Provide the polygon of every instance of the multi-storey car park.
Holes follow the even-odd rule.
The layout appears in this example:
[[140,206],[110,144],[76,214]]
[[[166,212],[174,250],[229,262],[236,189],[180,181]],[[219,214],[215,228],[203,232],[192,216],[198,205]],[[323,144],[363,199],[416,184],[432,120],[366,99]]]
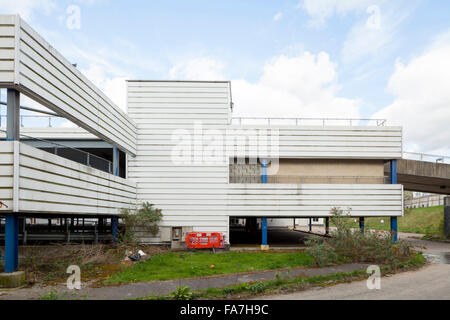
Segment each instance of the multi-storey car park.
[[[393,233],[397,233],[397,218],[403,215],[403,184],[410,190],[449,194],[450,171],[447,164],[402,160],[402,128],[387,125],[385,120],[329,119],[261,119],[233,118],[233,106],[230,81],[127,81],[127,112],[123,112],[70,63],[18,16],[2,15],[0,19],[0,88],[7,88],[6,117],[1,118],[3,139],[0,144],[0,214],[4,219],[6,272],[17,270],[19,240],[57,236],[60,240],[112,238],[117,236],[118,217],[122,209],[135,207],[143,202],[149,202],[162,209],[163,217],[159,234],[155,236],[142,235],[142,241],[180,245],[186,232],[222,232],[231,243],[230,224],[244,223],[253,227],[260,222],[262,236],[256,240],[267,249],[267,221],[275,219],[291,224],[294,219],[322,219],[327,227],[333,208],[340,208],[364,224],[364,217],[390,217]],[[79,126],[71,128],[54,127],[34,128],[24,125],[30,113],[20,113],[20,109],[30,112],[30,108],[21,107],[20,95],[26,95],[52,111],[42,115],[50,120],[63,117]],[[28,233],[25,218],[46,219],[50,222],[38,235]],[[73,232],[80,223],[89,234]]]

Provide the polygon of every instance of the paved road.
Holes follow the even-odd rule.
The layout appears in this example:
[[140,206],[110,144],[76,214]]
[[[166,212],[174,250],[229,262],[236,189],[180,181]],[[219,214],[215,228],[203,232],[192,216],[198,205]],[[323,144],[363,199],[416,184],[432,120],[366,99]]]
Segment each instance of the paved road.
[[263,298],[266,300],[396,300],[450,300],[450,265],[440,264],[433,264],[418,271],[402,273],[387,278],[385,277],[381,279],[381,290],[371,290],[367,289],[366,281],[360,281],[347,284],[342,284],[327,288],[313,289],[286,295],[270,296]]
[[417,271],[406,272],[387,277],[381,277],[381,290],[369,290],[365,281],[361,281],[324,288],[317,288],[291,294],[263,297],[267,300],[378,300],[450,300],[450,243],[444,243],[424,241],[415,238],[420,235],[402,233],[399,237],[409,241],[422,250],[427,257],[432,258],[434,263]]

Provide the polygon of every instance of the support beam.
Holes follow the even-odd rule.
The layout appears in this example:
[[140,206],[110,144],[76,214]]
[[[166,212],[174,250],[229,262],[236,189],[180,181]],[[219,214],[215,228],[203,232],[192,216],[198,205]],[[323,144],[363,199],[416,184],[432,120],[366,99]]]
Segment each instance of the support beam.
[[111,225],[113,241],[114,243],[118,243],[119,239],[118,228],[118,217],[112,217],[111,220]]
[[[391,217],[391,229],[392,239],[394,243],[398,243],[398,224],[397,217]],[[392,160],[390,163],[390,183],[393,184],[397,184],[397,160]]]
[[362,234],[364,235],[365,231],[365,219],[364,217],[360,217],[359,219],[359,223],[360,229]]
[[312,218],[309,218],[309,232],[312,232]]
[[444,233],[447,238],[450,238],[450,197],[445,197],[444,200]]
[[325,233],[326,235],[330,235],[330,223],[329,225],[330,218],[326,217],[328,218],[325,218]]
[[119,176],[119,165],[120,161],[119,157],[120,155],[119,150],[117,147],[113,147],[113,175],[118,176]]
[[18,238],[19,232],[19,226],[18,217],[15,213],[6,215],[5,232],[5,273],[13,273],[18,270],[18,254],[19,236]]
[[7,89],[7,134],[6,141],[20,141],[20,94],[17,90],[11,89]]
[[394,243],[398,243],[398,226],[397,217],[391,217],[391,230],[392,238]]
[[[261,250],[269,250],[268,239],[268,233],[267,218],[262,218],[262,224],[261,228],[262,234],[262,239]],[[269,163],[267,159],[263,159],[261,160],[262,168],[262,182],[263,184],[267,184],[267,175],[268,163]]]

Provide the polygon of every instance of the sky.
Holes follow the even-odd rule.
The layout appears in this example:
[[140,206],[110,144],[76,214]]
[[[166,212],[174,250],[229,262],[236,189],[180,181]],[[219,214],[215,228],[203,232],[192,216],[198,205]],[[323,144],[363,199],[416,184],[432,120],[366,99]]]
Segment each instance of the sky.
[[231,80],[236,116],[372,118],[388,120],[388,124],[404,126],[405,151],[450,155],[450,0],[299,0],[285,1],[229,0],[225,1],[207,0],[164,0],[134,0],[0,0],[0,13],[18,13],[53,46],[111,98],[120,107],[126,111],[125,79],[160,80]]

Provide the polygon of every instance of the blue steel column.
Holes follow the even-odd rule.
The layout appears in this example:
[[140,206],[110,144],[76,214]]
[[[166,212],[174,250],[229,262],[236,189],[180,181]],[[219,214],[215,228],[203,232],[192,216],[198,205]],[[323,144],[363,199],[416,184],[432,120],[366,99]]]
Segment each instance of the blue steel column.
[[[14,208],[14,213],[6,215],[5,228],[5,273],[12,273],[18,270],[18,255],[19,233],[19,221],[17,213],[17,208]],[[13,89],[7,89],[7,130],[6,141],[20,141],[20,93]]]
[[310,218],[309,221],[309,232],[312,232],[312,218]]
[[326,219],[325,217],[325,234],[328,235],[330,234],[330,226],[329,222],[330,220],[328,216]]
[[362,234],[364,235],[365,231],[365,219],[364,217],[360,217],[359,219],[359,223],[360,229]]
[[[118,148],[114,146],[113,149],[113,175],[118,176],[119,176],[119,150]],[[111,218],[111,224],[113,243],[117,243],[119,239],[118,230],[118,217],[116,216]]]
[[[390,183],[393,184],[397,184],[397,160],[392,160],[390,164]],[[398,228],[397,217],[391,217],[391,232],[394,244],[398,242]]]
[[[262,249],[267,250],[268,248],[268,239],[267,232],[268,234],[267,225],[267,218],[262,218]],[[264,159],[261,161],[262,165],[262,182],[263,184],[267,184],[267,174],[268,164],[268,160]]]
[[18,270],[18,218],[16,214],[7,214],[5,224],[5,273],[12,273]]

